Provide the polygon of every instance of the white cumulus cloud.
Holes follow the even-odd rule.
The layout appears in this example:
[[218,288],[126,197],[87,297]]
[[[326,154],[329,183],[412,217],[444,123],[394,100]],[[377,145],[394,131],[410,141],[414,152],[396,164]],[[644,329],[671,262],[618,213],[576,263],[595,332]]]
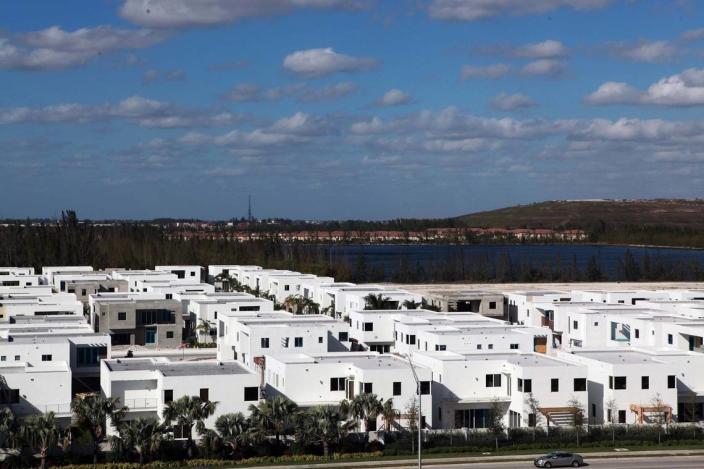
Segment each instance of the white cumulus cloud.
[[585,102],[595,105],[629,104],[634,105],[654,105],[680,107],[699,106],[704,105],[704,69],[696,69],[692,68],[671,76],[663,78],[642,91],[625,83],[619,82],[607,82],[601,85],[596,91],[585,97]]
[[370,58],[356,57],[335,52],[332,48],[318,48],[316,49],[302,50],[294,52],[286,56],[283,63],[283,67],[289,71],[304,76],[313,78],[340,72],[357,72],[367,70],[374,67],[379,63],[375,60]]

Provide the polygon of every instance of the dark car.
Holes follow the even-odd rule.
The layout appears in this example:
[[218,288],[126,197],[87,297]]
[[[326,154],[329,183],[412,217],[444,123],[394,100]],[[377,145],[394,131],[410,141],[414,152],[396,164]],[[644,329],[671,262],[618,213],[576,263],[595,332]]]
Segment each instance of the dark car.
[[572,453],[557,451],[548,454],[544,456],[539,457],[534,460],[534,465],[538,467],[546,468],[572,466],[570,467],[579,467],[585,464],[581,455]]

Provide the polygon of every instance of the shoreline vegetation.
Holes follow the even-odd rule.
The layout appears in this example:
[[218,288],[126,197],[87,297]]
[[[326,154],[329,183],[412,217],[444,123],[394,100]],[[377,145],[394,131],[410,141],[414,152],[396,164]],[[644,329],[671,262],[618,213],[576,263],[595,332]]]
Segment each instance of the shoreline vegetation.
[[[704,250],[704,230],[672,227],[610,227],[603,225],[586,231],[585,238],[571,241],[552,239],[519,239],[515,237],[476,236],[470,232],[451,230],[464,236],[422,244],[443,248],[430,261],[421,263],[402,253],[393,258],[391,266],[375,262],[365,250],[347,255],[339,252],[348,246],[417,245],[422,243],[380,243],[362,244],[343,238],[338,242],[283,241],[278,236],[268,235],[245,241],[234,241],[221,235],[230,232],[223,227],[207,235],[183,236],[183,233],[201,233],[204,228],[190,224],[162,224],[127,222],[106,224],[78,219],[75,212],[66,210],[58,221],[5,223],[0,226],[0,264],[9,266],[92,265],[98,268],[123,268],[138,269],[156,265],[256,264],[268,268],[288,269],[335,277],[339,281],[365,282],[428,283],[473,282],[477,283],[639,281],[704,281],[704,259],[696,256],[680,259],[657,253],[659,249]],[[620,257],[608,265],[596,254],[581,259],[560,257],[559,252],[542,255],[537,259],[514,259],[510,248],[490,256],[485,252],[466,254],[463,246],[553,246],[626,247]],[[412,228],[425,228],[420,221],[414,221]],[[395,221],[394,228],[404,228],[402,221]],[[654,241],[667,238],[672,233],[667,244]],[[691,243],[677,243],[686,237]],[[233,225],[230,231],[241,229]]]

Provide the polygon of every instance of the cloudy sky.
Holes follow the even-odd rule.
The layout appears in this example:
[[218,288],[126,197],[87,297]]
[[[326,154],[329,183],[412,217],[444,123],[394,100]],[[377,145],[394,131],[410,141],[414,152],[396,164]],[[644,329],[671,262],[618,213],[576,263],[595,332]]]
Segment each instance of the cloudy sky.
[[0,184],[4,194],[0,217],[53,216],[64,208],[74,208],[85,218],[201,217],[222,219],[246,214],[248,193],[253,195],[255,215],[300,218],[358,218],[437,217],[549,199],[600,198],[701,197],[704,180],[704,4],[696,0],[61,0],[0,2]]

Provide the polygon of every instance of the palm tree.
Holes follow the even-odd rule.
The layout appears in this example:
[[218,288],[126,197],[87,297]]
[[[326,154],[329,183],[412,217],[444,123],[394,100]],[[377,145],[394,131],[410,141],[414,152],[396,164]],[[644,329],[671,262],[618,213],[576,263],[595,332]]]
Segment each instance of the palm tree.
[[350,423],[346,421],[344,413],[340,406],[319,406],[309,409],[308,411],[300,413],[298,421],[296,425],[296,441],[301,444],[322,444],[324,457],[328,458],[330,455],[330,446],[339,442],[348,432],[351,427]]
[[403,303],[403,307],[409,310],[412,310],[417,309],[421,307],[421,303],[417,302],[414,300],[404,300]]
[[162,442],[165,438],[166,428],[155,419],[148,419],[139,418],[129,421],[123,422],[118,429],[120,443],[123,449],[130,451],[136,451],[139,457],[139,464],[142,465],[151,458],[151,455],[158,450]]
[[362,393],[355,396],[349,404],[349,408],[351,415],[360,420],[363,420],[365,424],[365,429],[368,433],[371,428],[375,428],[376,420],[378,416],[383,410],[382,402],[374,393]]
[[58,446],[59,440],[61,435],[61,431],[58,426],[53,412],[48,412],[50,413],[34,415],[27,418],[21,428],[20,432],[22,440],[31,448],[36,451],[40,460],[40,469],[46,468],[46,459],[49,451],[53,448]]
[[203,421],[214,414],[217,404],[218,403],[207,400],[202,400],[198,397],[194,396],[184,396],[176,400],[169,402],[164,408],[162,417],[169,426],[173,421],[187,436],[186,448],[189,459],[193,456],[193,444],[192,431],[194,424],[198,433],[205,433],[205,427]]
[[293,402],[281,395],[277,395],[272,398],[259,402],[257,405],[251,404],[249,408],[251,422],[260,430],[266,432],[273,432],[276,438],[277,443],[281,442],[280,438],[283,433],[285,435],[287,429],[293,421],[298,411],[298,406]]
[[0,448],[5,448],[14,445],[13,437],[16,435],[17,420],[11,410],[7,407],[0,409]]
[[365,310],[377,310],[394,309],[393,305],[390,298],[384,296],[380,293],[376,295],[370,293],[370,294],[364,297],[365,303]]
[[119,399],[105,397],[95,394],[90,394],[86,395],[80,395],[71,401],[71,407],[76,424],[90,435],[93,445],[93,464],[97,464],[100,451],[100,444],[106,439],[107,421],[109,417],[113,426],[118,427],[128,408],[124,407],[119,404]]
[[229,449],[230,453],[234,457],[237,451],[247,444],[249,440],[248,431],[250,427],[250,423],[241,412],[226,414],[219,416],[215,423],[215,428],[217,432],[217,436],[222,444]]
[[394,407],[393,399],[390,398],[383,402],[381,412],[381,416],[383,417],[385,429],[388,433],[391,429],[398,419],[399,413]]
[[213,326],[212,322],[206,319],[205,319],[200,318],[198,324],[195,329],[201,335],[209,336],[212,328]]

